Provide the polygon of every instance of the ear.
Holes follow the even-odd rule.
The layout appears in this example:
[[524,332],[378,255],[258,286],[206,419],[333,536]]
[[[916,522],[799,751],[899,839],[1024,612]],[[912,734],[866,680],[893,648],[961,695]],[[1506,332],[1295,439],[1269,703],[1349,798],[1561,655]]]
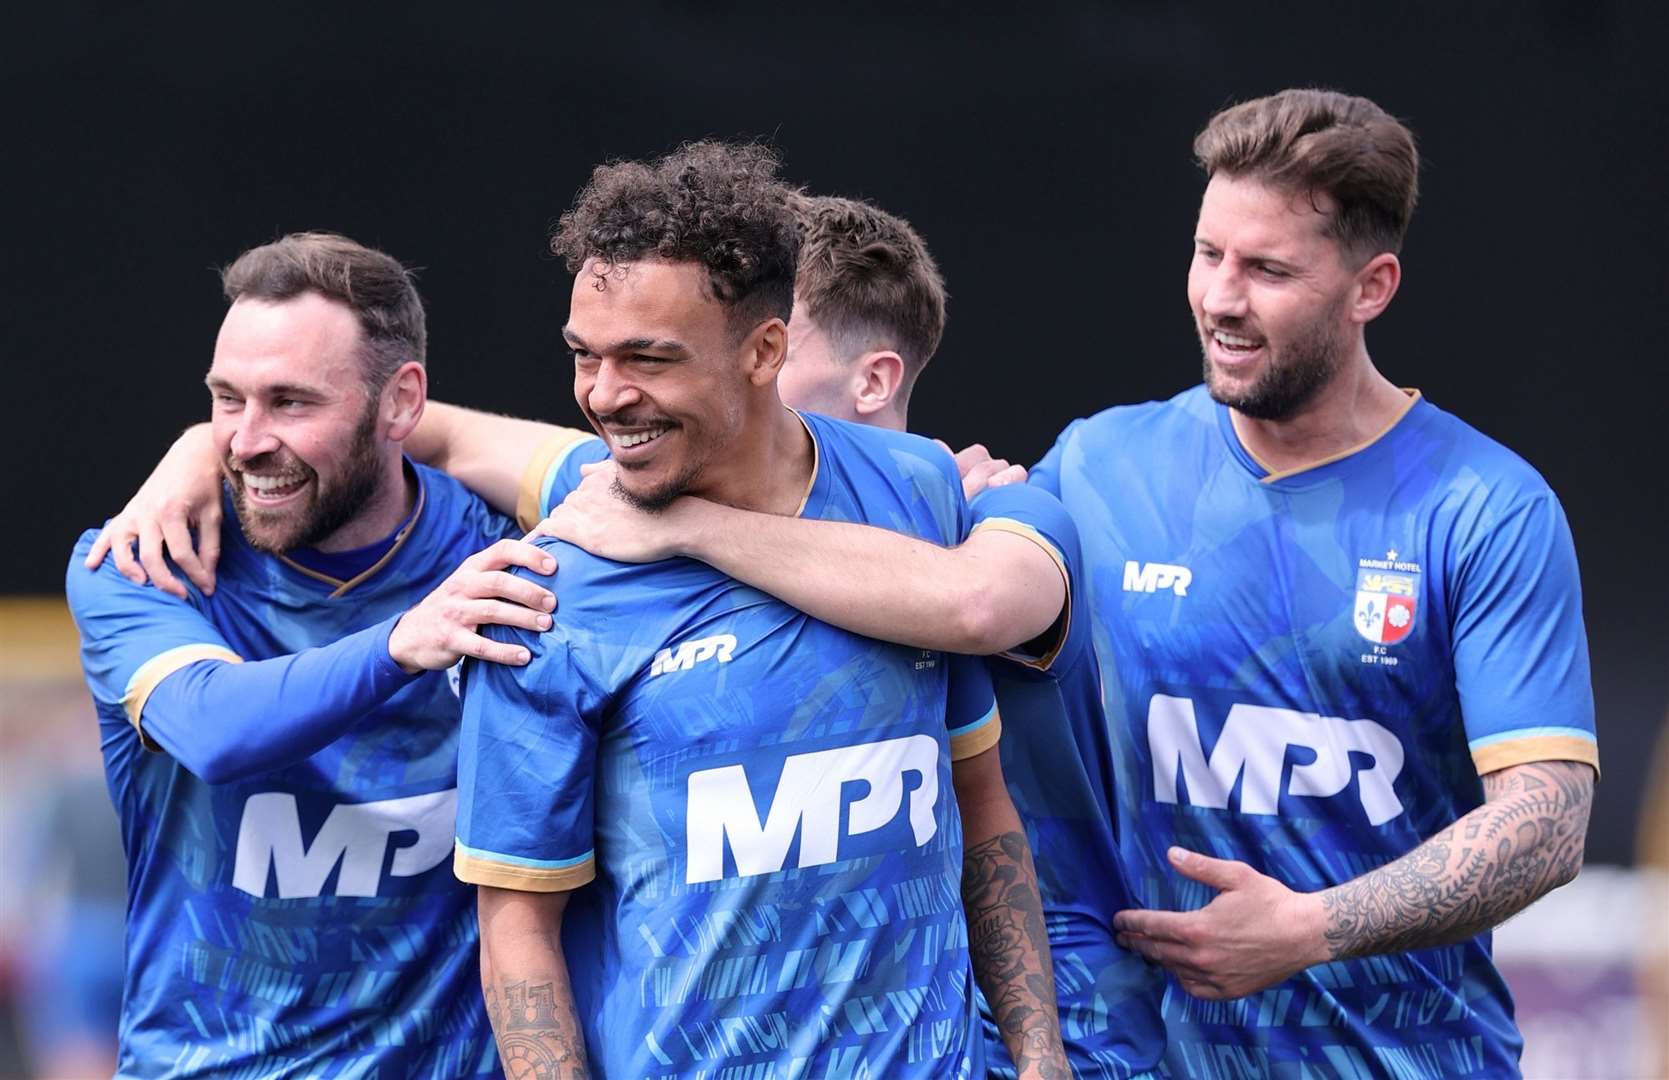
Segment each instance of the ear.
[[895,406],[903,382],[905,369],[903,359],[894,351],[877,351],[862,355],[853,366],[854,396],[854,410],[861,416],[869,416]]
[[1358,324],[1366,324],[1379,316],[1389,304],[1400,286],[1400,263],[1396,255],[1386,252],[1371,258],[1357,273],[1355,279],[1355,294],[1350,313],[1351,320]]
[[773,317],[755,328],[749,335],[744,347],[745,366],[750,381],[753,385],[763,387],[774,383],[786,358],[787,350],[787,339],[786,326],[782,319]]
[[426,369],[415,361],[409,361],[398,369],[384,386],[379,407],[383,421],[387,426],[387,438],[400,443],[410,436],[422,415],[426,401]]

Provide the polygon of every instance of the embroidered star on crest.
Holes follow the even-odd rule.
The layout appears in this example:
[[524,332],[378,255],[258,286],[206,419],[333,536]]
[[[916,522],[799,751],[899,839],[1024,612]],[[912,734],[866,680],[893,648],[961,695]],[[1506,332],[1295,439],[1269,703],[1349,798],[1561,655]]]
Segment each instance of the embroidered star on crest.
[[1388,561],[1396,561],[1398,557],[1398,552],[1395,548],[1388,550],[1386,557]]

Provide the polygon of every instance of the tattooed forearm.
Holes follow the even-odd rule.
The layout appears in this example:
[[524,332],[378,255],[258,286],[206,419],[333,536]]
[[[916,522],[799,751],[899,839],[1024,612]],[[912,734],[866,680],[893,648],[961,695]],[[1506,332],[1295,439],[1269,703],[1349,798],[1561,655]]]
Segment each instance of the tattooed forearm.
[[1592,767],[1576,762],[1549,761],[1514,766],[1483,777],[1487,802],[1399,859],[1320,895],[1326,917],[1325,937],[1334,959],[1429,947],[1461,941],[1499,924],[1550,890],[1573,879],[1580,869],[1594,781]]
[[1060,1046],[1055,989],[1043,911],[1034,868],[1023,832],[1006,832],[969,846],[965,854],[962,886],[974,972],[1020,1075],[1066,1078],[1070,1075]]
[[572,997],[566,984],[553,981],[531,985],[523,980],[485,987],[485,1001],[507,1080],[564,1080],[588,1076],[581,1037],[576,1027]]

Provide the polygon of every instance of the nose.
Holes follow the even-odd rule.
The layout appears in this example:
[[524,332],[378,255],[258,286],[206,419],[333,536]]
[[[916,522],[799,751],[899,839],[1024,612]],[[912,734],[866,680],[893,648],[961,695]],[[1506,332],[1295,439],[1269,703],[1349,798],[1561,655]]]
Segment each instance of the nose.
[[1202,299],[1202,307],[1205,314],[1214,318],[1238,318],[1247,315],[1247,295],[1243,276],[1236,270],[1230,267],[1226,261],[1212,269]]
[[642,402],[642,394],[622,366],[608,359],[600,361],[594,380],[586,393],[587,403],[592,414],[606,416]]
[[245,405],[238,417],[237,426],[233,432],[229,445],[230,453],[239,461],[247,461],[264,454],[280,449],[281,443],[270,427],[270,418],[265,409],[258,404],[251,402]]

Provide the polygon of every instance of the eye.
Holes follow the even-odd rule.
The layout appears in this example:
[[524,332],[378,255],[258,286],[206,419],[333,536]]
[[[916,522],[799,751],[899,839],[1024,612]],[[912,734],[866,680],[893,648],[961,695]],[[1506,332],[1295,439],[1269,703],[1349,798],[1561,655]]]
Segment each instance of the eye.
[[1209,247],[1201,246],[1196,248],[1196,257],[1208,263],[1214,265],[1221,259],[1221,252]]
[[1267,279],[1274,280],[1279,280],[1291,277],[1287,271],[1274,267],[1266,265],[1260,265],[1258,269],[1260,274]]

